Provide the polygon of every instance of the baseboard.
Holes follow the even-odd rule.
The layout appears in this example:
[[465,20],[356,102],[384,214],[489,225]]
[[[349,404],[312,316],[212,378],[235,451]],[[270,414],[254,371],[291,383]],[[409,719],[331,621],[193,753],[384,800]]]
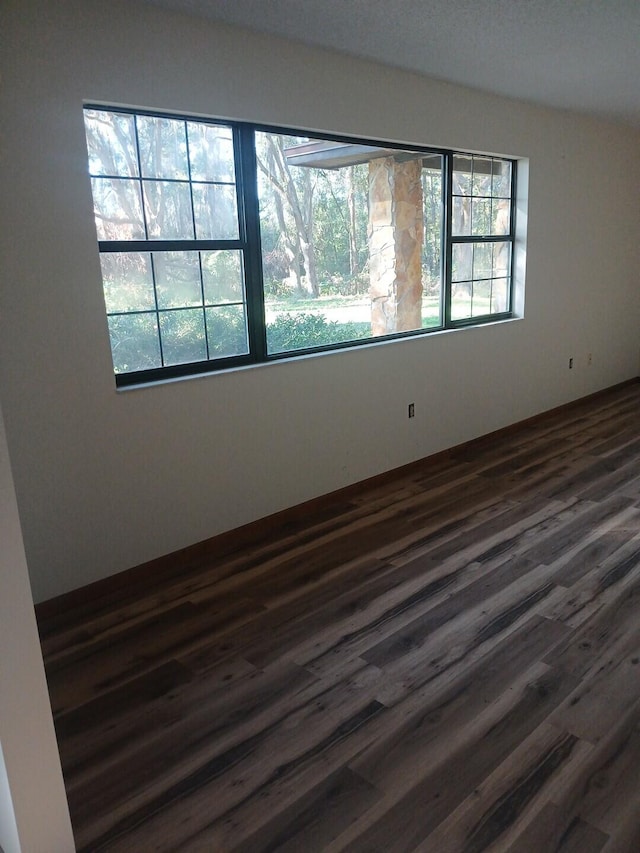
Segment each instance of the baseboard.
[[120,599],[125,595],[129,597],[139,589],[146,590],[152,584],[178,576],[186,570],[202,565],[208,560],[230,555],[235,551],[258,543],[271,533],[274,527],[295,529],[308,522],[310,518],[332,509],[368,490],[385,485],[417,469],[426,470],[444,458],[476,449],[546,420],[640,381],[637,377],[567,403],[416,461],[380,474],[249,523],[200,542],[42,602],[35,606],[37,618],[43,634],[62,626],[71,612],[76,613],[80,609],[88,613],[99,610]]

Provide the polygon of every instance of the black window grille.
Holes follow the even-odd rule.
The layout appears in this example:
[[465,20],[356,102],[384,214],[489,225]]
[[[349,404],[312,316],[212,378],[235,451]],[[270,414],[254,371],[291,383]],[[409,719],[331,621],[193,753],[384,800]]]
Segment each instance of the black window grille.
[[239,123],[87,105],[85,123],[105,303],[117,385],[124,385],[209,371],[489,321],[512,317],[516,163],[511,159],[338,137],[319,137]]

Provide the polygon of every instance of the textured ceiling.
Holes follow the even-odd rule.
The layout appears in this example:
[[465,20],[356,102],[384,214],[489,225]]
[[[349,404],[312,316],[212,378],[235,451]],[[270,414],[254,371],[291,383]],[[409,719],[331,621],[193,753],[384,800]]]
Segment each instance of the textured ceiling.
[[156,5],[192,13],[318,45],[488,91],[557,107],[581,111],[640,127],[640,0],[148,0]]

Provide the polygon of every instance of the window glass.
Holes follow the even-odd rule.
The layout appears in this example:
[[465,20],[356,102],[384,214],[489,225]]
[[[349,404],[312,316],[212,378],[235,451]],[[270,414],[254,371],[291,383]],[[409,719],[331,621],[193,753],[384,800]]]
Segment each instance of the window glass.
[[223,185],[194,183],[192,187],[195,218],[196,238],[203,239],[231,240],[238,238],[238,225],[237,208],[234,187]]
[[159,316],[160,322],[160,331],[164,364],[169,366],[179,364],[202,361],[207,358],[207,352],[204,321],[204,313],[202,309],[185,310],[161,311]]
[[93,177],[92,182],[96,228],[99,240],[142,240],[146,238],[139,181],[125,179]]
[[455,322],[508,313],[510,309],[510,282],[512,210],[512,163],[504,159],[474,155],[456,155],[453,159],[452,201],[451,294],[451,320]]
[[326,346],[419,330],[440,324],[442,249],[442,155],[345,142],[260,132],[256,136],[264,298],[268,353],[274,353]]
[[232,131],[228,127],[192,122],[187,122],[189,145],[189,155],[191,167],[191,180],[196,181],[235,183],[235,174],[233,140]]
[[135,119],[133,115],[109,112],[104,110],[86,109],[85,114],[85,125],[88,150],[90,175],[105,176],[134,177],[139,175],[139,170],[135,134]]
[[208,337],[210,352],[217,357],[224,357],[241,356],[248,353],[247,326],[244,306],[240,304],[206,308],[205,311]]
[[176,240],[191,240],[194,236],[192,204],[189,183],[144,180],[143,184],[144,202],[148,235],[149,239]]
[[158,305],[160,309],[172,308],[183,308],[202,304],[202,292],[199,253],[194,251],[187,252],[153,252],[153,258]]
[[510,198],[511,194],[511,177],[512,165],[510,161],[504,160],[492,159],[492,166],[493,181],[492,186],[492,196],[495,198]]
[[155,302],[150,253],[127,252],[125,253],[104,253],[100,256],[106,309],[108,313],[150,310],[155,309]]
[[188,180],[187,148],[185,123],[180,120],[148,116],[138,116],[136,121],[140,154],[141,171],[143,177],[161,179]]
[[153,369],[162,367],[157,321],[156,313],[132,313],[134,314],[113,315],[109,316],[108,320],[114,368],[117,374]]
[[[85,109],[85,123],[97,237],[99,241],[104,294],[115,373],[119,375],[168,368],[248,353],[248,339],[243,247],[226,248],[229,241],[238,241],[240,232],[235,180],[233,132],[230,126],[144,114],[136,115],[101,109]],[[173,243],[174,249],[156,251],[153,243]],[[142,244],[144,251],[128,250],[127,243]]]
[[308,136],[293,132],[257,128],[244,124],[87,106],[85,114],[88,160],[114,369],[119,384],[265,360],[311,350],[332,348],[509,316],[511,309],[514,162],[495,156],[404,147],[384,142]]
[[231,302],[244,302],[244,294],[242,260],[242,254],[238,251],[211,251],[201,253],[202,270],[205,300],[207,304],[217,304]]

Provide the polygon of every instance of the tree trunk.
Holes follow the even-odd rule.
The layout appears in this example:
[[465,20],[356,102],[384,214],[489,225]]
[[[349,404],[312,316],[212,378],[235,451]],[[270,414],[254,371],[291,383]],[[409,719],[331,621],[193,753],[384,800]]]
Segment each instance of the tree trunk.
[[348,184],[349,240],[349,265],[351,277],[355,277],[360,272],[359,263],[359,250],[357,238],[356,201],[355,167],[351,166],[348,171]]
[[[311,171],[303,168],[302,179],[302,203],[299,207],[301,213],[300,234],[300,240],[303,256],[305,269],[306,289],[309,295],[315,297],[319,296],[319,289],[315,248],[313,238],[313,193],[314,189],[311,179]],[[295,191],[293,179],[291,183]]]
[[[300,289],[305,295],[315,297],[319,295],[319,290],[315,252],[313,241],[313,186],[310,170],[302,169],[300,177],[301,190],[299,194],[284,153],[284,137],[274,134],[266,134],[270,165],[270,169],[263,170],[277,193],[276,211],[282,213],[282,219],[278,216],[284,239],[292,250],[297,248],[297,259],[291,258],[290,275],[298,279]],[[282,204],[285,200],[295,224],[293,229],[287,229]],[[304,274],[300,275],[300,259],[304,265]]]

